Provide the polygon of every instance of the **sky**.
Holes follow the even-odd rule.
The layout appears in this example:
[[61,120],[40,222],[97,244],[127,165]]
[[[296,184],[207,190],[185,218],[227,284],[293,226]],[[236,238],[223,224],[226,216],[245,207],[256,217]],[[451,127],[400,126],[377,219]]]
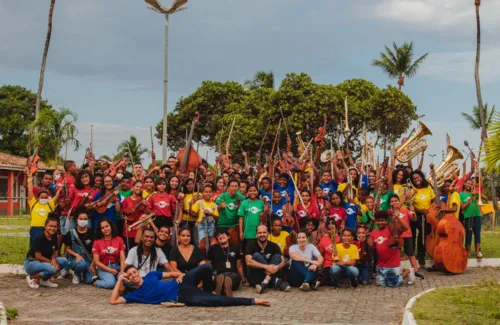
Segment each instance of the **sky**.
[[[288,72],[307,72],[317,84],[337,84],[347,79],[360,78],[370,80],[380,87],[397,84],[370,63],[386,45],[413,41],[416,55],[430,53],[415,77],[407,80],[403,90],[418,107],[418,115],[426,114],[422,120],[434,133],[429,139],[428,153],[440,155],[445,146],[445,136],[448,132],[455,146],[464,150],[463,141],[467,140],[476,149],[479,145],[479,132],[472,131],[459,113],[470,112],[477,103],[474,81],[474,68],[476,41],[475,11],[472,0],[362,0],[352,1],[330,0],[189,0],[188,9],[170,16],[169,33],[169,81],[168,106],[170,112],[181,96],[188,96],[205,80],[245,82],[258,70],[273,70],[278,84]],[[145,147],[150,148],[149,127],[158,124],[163,110],[164,17],[146,7],[144,1],[92,0],[56,1],[50,47],[48,56],[43,95],[54,107],[69,107],[78,114],[79,138],[85,149],[90,141],[90,124],[94,129],[94,151],[97,155],[115,153],[117,144],[134,134]],[[0,0],[0,84],[20,85],[36,92],[46,31],[49,0]],[[500,27],[496,12],[500,12],[500,1],[484,1],[481,7],[482,33],[481,79],[484,103],[500,104],[500,63],[500,40],[496,34]],[[68,159],[83,160],[83,150],[68,153]],[[155,141],[156,157],[161,157],[160,145]]]

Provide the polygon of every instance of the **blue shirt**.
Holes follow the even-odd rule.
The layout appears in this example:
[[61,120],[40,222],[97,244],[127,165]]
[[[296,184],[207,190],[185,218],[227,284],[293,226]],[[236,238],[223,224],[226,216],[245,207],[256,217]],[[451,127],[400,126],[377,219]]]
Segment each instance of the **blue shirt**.
[[440,201],[446,203],[447,203],[448,199],[448,195],[441,194],[440,197]]
[[344,202],[344,207],[346,210],[347,219],[345,224],[345,228],[346,227],[353,229],[356,234],[357,226],[357,207],[355,204],[351,204],[347,202]]
[[262,200],[267,204],[271,202],[271,192],[267,192],[263,189],[259,189],[258,193],[258,197],[261,201]]
[[162,302],[177,301],[179,284],[175,281],[164,282],[160,281],[162,278],[162,273],[153,271],[148,273],[143,279],[142,285],[135,291],[122,297],[126,300],[126,303],[162,304]]
[[[112,221],[112,222],[116,222],[116,201],[117,200],[113,199],[108,204],[105,212],[101,214],[96,211],[94,211],[93,215],[95,218],[95,220],[99,220],[103,218],[106,218]],[[94,198],[94,202],[100,199],[101,198],[101,194],[99,191]],[[118,199],[121,203],[123,200],[122,196],[118,193]]]
[[287,185],[284,187],[280,186],[276,181],[274,185],[274,190],[280,192],[282,198],[280,203],[280,207],[286,204],[286,199],[287,193],[290,198],[290,201],[293,205],[294,200],[294,196],[295,188],[292,180],[289,180]]
[[326,184],[324,183],[320,183],[319,185],[322,189],[324,193],[324,198],[327,199],[331,193],[333,193],[337,192],[338,186],[338,184],[334,181],[333,180]]

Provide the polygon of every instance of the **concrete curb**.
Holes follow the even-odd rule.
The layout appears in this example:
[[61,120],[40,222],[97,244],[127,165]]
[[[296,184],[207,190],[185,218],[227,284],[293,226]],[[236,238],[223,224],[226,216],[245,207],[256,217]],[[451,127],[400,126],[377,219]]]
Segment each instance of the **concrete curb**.
[[405,307],[404,315],[403,316],[403,320],[402,324],[405,325],[417,325],[416,321],[412,312],[411,311],[412,306],[413,306],[417,299],[425,294],[426,294],[435,290],[436,290],[436,288],[432,288],[420,293],[409,300]]

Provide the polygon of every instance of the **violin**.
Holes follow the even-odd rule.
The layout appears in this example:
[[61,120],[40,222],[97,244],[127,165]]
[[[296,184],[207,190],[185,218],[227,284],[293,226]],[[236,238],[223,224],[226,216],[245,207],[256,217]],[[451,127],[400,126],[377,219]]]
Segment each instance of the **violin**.
[[67,181],[65,177],[65,173],[61,173],[61,176],[63,180],[63,184],[61,194],[60,193],[59,205],[63,211],[68,210],[70,209],[71,205],[71,201],[69,195],[69,190],[67,185]]
[[326,134],[326,133],[327,116],[325,114],[324,116],[324,123],[322,127],[318,128],[318,133],[316,137],[314,138],[314,142],[318,142],[322,145],[324,145],[324,138]]
[[282,222],[283,226],[287,227],[291,227],[293,228],[295,224],[295,220],[292,215],[290,209],[290,198],[287,193],[286,202],[286,203],[284,207],[284,215],[282,219]]
[[202,161],[201,157],[198,153],[192,146],[191,142],[193,137],[195,125],[199,123],[199,113],[195,111],[195,115],[192,122],[188,138],[184,147],[177,153],[176,158],[181,161],[181,165],[179,171],[184,173],[195,172],[198,168],[198,167],[202,165]]
[[40,160],[38,153],[39,149],[42,147],[40,144],[36,146],[33,154],[27,161],[27,163],[25,167],[25,172],[28,172],[28,169],[31,173],[31,175],[36,175],[37,171],[38,171],[38,167],[37,165]]
[[404,244],[404,241],[400,234],[402,231],[401,223],[397,221],[397,218],[399,218],[399,212],[394,212],[392,215],[391,222],[389,225],[389,230],[391,231],[391,235],[388,240],[388,244],[390,248],[398,249],[402,248]]
[[110,167],[105,171],[105,174],[107,174],[112,177],[114,177],[116,174],[118,169],[122,167],[126,168],[128,166],[124,166],[125,159],[128,158],[129,154],[130,153],[126,153],[117,161],[112,163]]
[[135,213],[143,206],[146,206],[147,202],[147,198],[148,200],[149,196],[155,192],[150,192],[145,198],[140,200],[141,201],[134,206],[130,207],[128,207],[122,210],[122,215],[126,216],[127,217]]
[[[108,204],[114,199],[116,198],[117,194],[113,193],[120,188],[119,187],[118,185],[117,187],[113,189],[113,190],[97,201],[93,203],[92,202],[92,207],[100,214],[105,213],[107,209]],[[97,207],[97,208],[94,207],[98,206]]]

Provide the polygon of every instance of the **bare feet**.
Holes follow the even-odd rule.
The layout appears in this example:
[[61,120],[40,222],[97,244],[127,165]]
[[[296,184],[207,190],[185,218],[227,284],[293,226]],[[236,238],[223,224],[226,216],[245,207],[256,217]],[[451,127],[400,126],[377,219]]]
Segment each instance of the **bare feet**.
[[267,300],[262,299],[254,298],[254,301],[255,305],[268,306],[270,306],[271,305],[269,301]]
[[163,302],[165,303],[161,303],[162,306],[167,308],[174,307],[184,307],[185,305],[184,303],[172,302]]

